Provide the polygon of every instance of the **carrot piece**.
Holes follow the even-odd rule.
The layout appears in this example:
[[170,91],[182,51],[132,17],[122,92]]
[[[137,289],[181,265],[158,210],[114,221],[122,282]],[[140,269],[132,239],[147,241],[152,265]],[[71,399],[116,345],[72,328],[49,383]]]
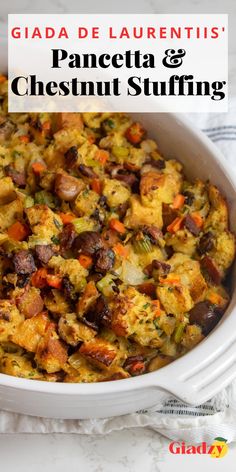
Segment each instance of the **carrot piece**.
[[203,226],[203,219],[199,213],[198,212],[194,212],[190,215],[191,217],[194,221],[197,227],[200,228]]
[[133,123],[127,130],[125,134],[125,136],[131,144],[139,144],[142,139],[145,133],[145,132],[144,128],[139,124],[141,123]]
[[118,243],[115,244],[114,248],[113,248],[116,254],[122,257],[127,258],[127,257],[129,253],[128,249],[125,246],[118,242]]
[[161,314],[160,302],[157,298],[156,300],[153,300],[152,303],[154,305],[155,311],[155,317],[159,317]]
[[31,285],[37,288],[43,288],[47,286],[47,269],[45,268],[40,268],[32,275],[31,280]]
[[61,219],[63,224],[66,225],[71,223],[76,217],[76,216],[70,213],[64,213],[60,212],[59,215]]
[[25,135],[21,135],[23,136],[19,136],[19,140],[23,143],[28,143],[29,141],[29,136]]
[[0,83],[4,83],[7,79],[6,76],[2,75],[0,75]]
[[44,171],[46,170],[46,166],[40,162],[34,162],[32,165],[32,169],[35,175],[39,175]]
[[173,222],[167,226],[167,231],[174,234],[175,233],[180,229],[184,218],[182,217],[179,217],[175,218]]
[[99,164],[105,165],[109,157],[109,152],[105,150],[99,149],[96,153],[95,158],[101,163]]
[[144,372],[145,368],[145,363],[142,361],[137,361],[133,363],[132,363],[129,369],[130,374],[133,375],[138,375],[136,374],[140,373]]
[[114,218],[112,218],[109,222],[109,224],[110,228],[116,231],[121,234],[124,234],[126,231],[126,229],[123,223],[118,220]]
[[51,287],[58,289],[61,289],[62,285],[62,277],[61,277],[57,275],[47,274],[46,280],[48,285]]
[[91,183],[91,187],[93,191],[100,195],[102,194],[102,184],[100,180],[96,178],[94,178]]
[[45,131],[49,131],[51,128],[51,122],[48,120],[46,121],[42,124],[42,130]]
[[93,261],[92,258],[86,255],[81,254],[78,259],[80,264],[86,269],[92,266]]
[[172,206],[173,209],[181,209],[183,207],[185,200],[185,196],[181,194],[177,194],[174,199]]
[[18,221],[16,222],[8,228],[7,232],[10,238],[14,239],[16,241],[23,241],[29,234],[29,228],[24,224]]
[[179,284],[180,280],[180,277],[178,276],[169,276],[166,278],[159,278],[160,283],[163,284],[172,285]]
[[213,292],[208,295],[207,294],[207,299],[213,304],[217,305],[221,305],[224,300],[223,299],[221,295],[217,293]]

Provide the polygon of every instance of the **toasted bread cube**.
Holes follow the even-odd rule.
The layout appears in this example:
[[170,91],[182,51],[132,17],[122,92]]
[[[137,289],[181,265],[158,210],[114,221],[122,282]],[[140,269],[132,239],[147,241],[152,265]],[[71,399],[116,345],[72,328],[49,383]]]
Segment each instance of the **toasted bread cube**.
[[46,244],[44,243],[52,244],[52,238],[58,235],[62,229],[62,222],[59,216],[51,210],[48,206],[39,204],[41,205],[35,205],[31,207],[26,209],[26,212],[33,235],[29,237],[30,246],[34,246],[36,244]]
[[189,325],[186,327],[186,331],[183,335],[181,342],[182,345],[189,350],[191,349],[201,341],[204,337],[199,326],[192,324],[194,325]]
[[87,326],[81,322],[77,320],[76,314],[71,313],[61,316],[58,324],[59,334],[62,339],[68,344],[72,346],[77,346],[79,342],[85,342],[89,341],[95,337],[96,331]]
[[205,294],[208,287],[206,282],[201,272],[199,262],[191,259],[187,256],[183,256],[182,261],[179,257],[179,264],[178,261],[178,252],[167,262],[174,266],[174,270],[175,274],[180,275],[181,283],[188,288],[191,296],[192,300],[196,303],[204,299]]
[[4,205],[9,203],[16,199],[16,193],[15,191],[13,182],[11,178],[9,177],[4,177],[0,179],[0,205]]
[[[172,282],[168,283],[168,276],[164,285],[159,285],[157,288],[157,295],[161,302],[167,314],[172,314],[178,317],[183,314],[189,311],[193,307],[194,303],[191,297],[189,289],[181,283],[173,284]],[[172,277],[174,274],[171,274]]]
[[180,192],[181,183],[180,179],[173,174],[166,173],[166,174],[160,173],[156,171],[150,171],[143,174],[140,183],[140,189],[141,199],[142,203],[146,206],[152,206],[158,203],[172,203],[176,194]]
[[11,341],[27,350],[31,352],[36,352],[37,348],[39,342],[45,334],[48,326],[49,326],[50,321],[46,313],[41,313],[37,315],[22,322],[18,327],[15,333],[11,337]]
[[209,184],[208,189],[208,194],[211,207],[210,206],[210,211],[206,219],[204,226],[204,231],[207,231],[209,229],[213,229],[221,231],[228,229],[228,209],[226,201],[222,195],[219,191],[218,188],[211,184]]
[[140,225],[154,225],[158,227],[158,228],[162,228],[163,224],[162,215],[162,206],[161,202],[156,201],[153,207],[144,206],[141,201],[139,195],[132,195],[130,198],[130,207],[127,212],[124,221],[125,226],[129,228],[136,228]]
[[76,291],[80,291],[83,289],[85,282],[85,278],[88,274],[88,271],[84,268],[82,266],[77,259],[65,259],[60,256],[53,256],[48,263],[49,268],[54,269],[55,273],[60,275],[62,277],[68,277],[70,282],[74,287]]
[[222,231],[217,233],[214,241],[214,247],[209,253],[222,275],[224,277],[226,272],[229,268],[233,262],[235,255],[235,236],[231,232],[227,231]]
[[18,220],[21,220],[23,215],[23,204],[21,198],[17,198],[11,202],[0,207],[0,230],[5,230]]
[[119,336],[129,337],[142,346],[159,347],[162,345],[162,340],[159,335],[155,324],[156,322],[156,310],[149,297],[140,293],[133,287],[128,287],[124,292],[119,294],[111,303],[112,315],[112,330]]
[[79,349],[80,354],[86,358],[90,362],[95,365],[104,369],[110,368],[114,364],[115,364],[118,359],[118,355],[116,347],[112,344],[100,338],[97,337],[87,342],[84,342]]
[[68,357],[66,348],[59,338],[59,337],[51,323],[47,329],[46,333],[43,338],[39,341],[36,352],[35,359],[36,363],[40,368],[45,370],[49,373],[54,373],[63,369]]
[[22,322],[24,318],[20,313],[16,306],[8,300],[0,300],[0,342],[6,342],[10,340],[11,340],[11,336],[17,331],[19,326]]
[[180,252],[187,255],[191,256],[195,253],[197,244],[198,242],[198,238],[194,236],[191,232],[185,228],[178,230],[175,234],[167,233],[166,234],[165,238],[166,244],[167,246],[171,246],[174,250],[176,252]]
[[106,178],[104,181],[103,191],[103,195],[107,198],[107,202],[108,204],[111,208],[115,208],[124,203],[128,200],[131,194],[130,190],[122,183],[119,181],[115,179],[110,179]]
[[44,380],[44,375],[35,368],[32,365],[31,361],[23,355],[19,355],[15,353],[4,353],[0,360],[0,372],[9,375],[17,377],[32,379],[39,380]]

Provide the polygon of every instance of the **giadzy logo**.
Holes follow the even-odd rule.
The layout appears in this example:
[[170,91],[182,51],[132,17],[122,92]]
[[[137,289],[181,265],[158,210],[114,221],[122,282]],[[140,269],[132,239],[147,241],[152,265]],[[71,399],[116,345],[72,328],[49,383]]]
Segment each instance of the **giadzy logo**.
[[203,442],[198,446],[186,444],[185,442],[176,442],[174,441],[170,443],[169,448],[169,452],[173,454],[180,455],[187,455],[192,454],[196,455],[198,454],[202,455],[207,454],[211,456],[209,457],[216,458],[222,458],[227,454],[228,450],[227,439],[220,437],[214,438],[214,442],[210,445],[205,442]]

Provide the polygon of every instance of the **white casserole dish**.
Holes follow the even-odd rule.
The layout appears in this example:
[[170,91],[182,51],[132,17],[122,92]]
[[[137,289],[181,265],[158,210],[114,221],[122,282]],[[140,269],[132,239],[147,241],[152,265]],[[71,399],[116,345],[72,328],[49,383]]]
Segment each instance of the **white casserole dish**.
[[[221,321],[205,340],[201,342],[198,346],[181,358],[155,372],[123,380],[91,384],[74,384],[52,383],[12,377],[4,374],[0,374],[0,409],[38,416],[56,418],[80,419],[87,418],[98,418],[122,415],[153,406],[160,401],[161,397],[167,392],[192,405],[197,405],[209,399],[231,382],[236,375],[236,275],[235,270],[232,276],[232,297],[231,302]],[[137,119],[146,127],[150,136],[156,139],[164,156],[178,158],[184,165],[185,173],[189,179],[199,178],[204,180],[210,179],[212,183],[216,184],[226,197],[230,208],[231,229],[236,233],[236,179],[221,153],[209,139],[180,116],[172,114],[146,114],[135,115]],[[1,36],[0,70],[3,74],[7,69],[7,40]]]
[[[236,375],[236,280],[234,272],[232,278],[232,300],[221,321],[210,335],[195,348],[184,356],[158,371],[129,379],[91,384],[73,384],[51,383],[12,377],[4,374],[0,374],[0,408],[16,412],[45,417],[70,418],[99,418],[125,414],[153,406],[159,401],[164,391],[174,395],[190,405],[197,405],[209,399],[229,383]],[[231,229],[236,232],[236,179],[221,154],[211,141],[181,117],[175,114],[139,114],[135,117],[142,122],[151,137],[156,138],[161,150],[166,157],[176,157],[183,163],[186,175],[191,179],[198,177],[204,180],[209,179],[212,183],[216,184],[226,197],[230,208]]]

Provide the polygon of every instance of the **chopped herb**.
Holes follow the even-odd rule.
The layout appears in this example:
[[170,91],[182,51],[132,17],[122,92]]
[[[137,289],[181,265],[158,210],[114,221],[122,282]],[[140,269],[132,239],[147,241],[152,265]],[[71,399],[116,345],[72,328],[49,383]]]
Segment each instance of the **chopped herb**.
[[54,223],[56,227],[56,228],[60,230],[62,227],[62,226],[59,221],[55,218],[53,218]]
[[53,236],[52,235],[51,240],[54,244],[58,245],[60,242],[59,238],[57,236]]
[[11,152],[13,158],[17,158],[21,156],[22,154],[22,153],[16,150],[13,150],[12,153]]
[[145,303],[147,304],[143,305],[143,309],[147,309],[150,305],[150,303]]

